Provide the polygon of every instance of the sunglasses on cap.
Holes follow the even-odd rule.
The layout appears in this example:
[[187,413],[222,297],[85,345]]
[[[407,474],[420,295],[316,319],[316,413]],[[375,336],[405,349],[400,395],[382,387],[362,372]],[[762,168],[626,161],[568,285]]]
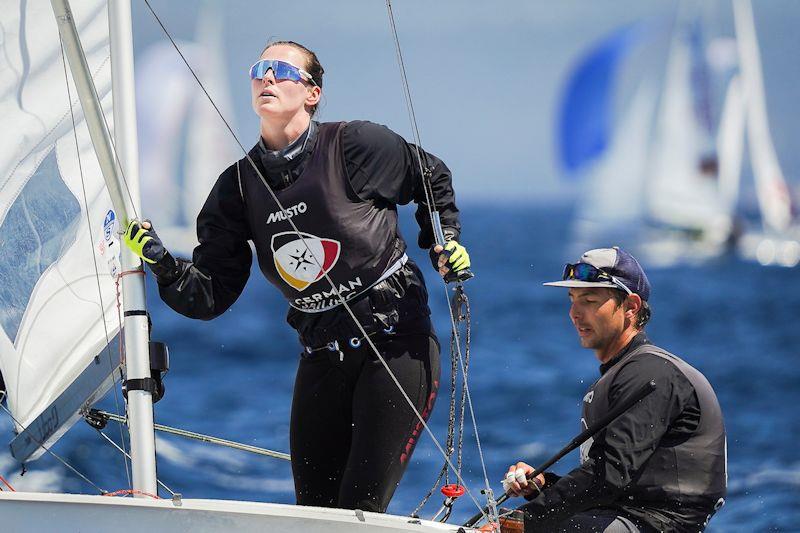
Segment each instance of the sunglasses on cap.
[[264,59],[257,62],[251,66],[249,73],[251,79],[263,79],[267,72],[271,69],[276,80],[308,81],[316,87],[317,84],[308,72],[293,65],[285,61]]
[[566,264],[561,280],[573,280],[589,282],[610,282],[630,295],[633,293],[625,284],[615,277],[600,269],[590,264],[581,262],[574,264]]

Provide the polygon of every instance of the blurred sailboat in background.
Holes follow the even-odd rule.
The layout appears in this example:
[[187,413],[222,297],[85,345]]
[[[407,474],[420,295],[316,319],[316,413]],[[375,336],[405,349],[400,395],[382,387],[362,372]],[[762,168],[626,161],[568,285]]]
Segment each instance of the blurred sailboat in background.
[[[662,43],[651,23],[649,31],[622,29],[596,46],[574,71],[565,92],[560,125],[562,160],[568,173],[584,180],[575,218],[574,237],[576,250],[612,242],[635,250],[649,266],[668,266],[680,263],[703,263],[738,248],[745,257],[758,257],[761,263],[796,264],[800,257],[800,249],[791,233],[790,196],[778,164],[767,123],[757,45],[749,2],[737,2],[736,38],[705,37],[701,16],[689,9],[679,10],[670,35],[664,75],[642,69],[618,118],[614,124],[614,95],[621,92],[624,75],[623,60],[644,52],[651,62]],[[738,205],[746,131],[765,231],[743,233]],[[636,38],[620,38],[625,33],[640,36]],[[598,116],[605,123],[598,127]]]
[[768,121],[763,76],[752,8],[749,0],[734,0],[734,16],[746,105],[747,139],[761,221],[761,228],[745,230],[739,241],[739,251],[743,258],[757,261],[763,265],[775,265],[793,267],[800,263],[800,224],[795,216],[790,190],[781,170],[770,132]]
[[616,123],[613,114],[613,103],[623,62],[648,39],[648,28],[641,23],[621,28],[602,41],[588,53],[575,70],[567,85],[560,118],[560,158],[568,174],[582,180],[582,192],[577,206],[573,230],[576,253],[600,242],[622,243],[631,236],[631,228],[639,224],[644,215],[641,199],[645,190],[644,174],[646,169],[651,122],[658,96],[657,85],[649,79],[643,79],[636,82],[632,97]]
[[[189,255],[196,244],[196,218],[218,175],[240,156],[240,151],[213,108],[170,43],[161,41],[147,48],[137,59],[136,101],[138,113],[142,201],[146,208],[145,216],[152,220],[161,238],[182,255]],[[199,9],[195,42],[179,42],[180,48],[217,104],[224,116],[231,117],[233,108],[224,58],[223,18],[216,3],[204,2]]]
[[725,122],[728,129],[716,126],[711,80],[712,75],[724,74],[725,65],[711,65],[706,58],[707,45],[699,19],[691,15],[677,19],[672,36],[660,104],[657,111],[646,171],[644,232],[638,244],[641,253],[651,265],[666,266],[677,263],[697,263],[719,256],[727,251],[734,230],[735,202],[730,196],[733,192],[726,183],[738,182],[741,156],[742,121],[735,118],[742,113],[739,101],[739,85],[735,75],[730,81],[727,93],[730,104],[724,105],[720,123]]

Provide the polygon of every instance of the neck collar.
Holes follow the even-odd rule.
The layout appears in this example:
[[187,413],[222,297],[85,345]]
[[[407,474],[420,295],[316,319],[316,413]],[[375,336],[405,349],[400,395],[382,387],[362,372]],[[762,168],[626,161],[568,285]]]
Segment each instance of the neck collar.
[[304,156],[312,151],[316,140],[316,135],[318,127],[318,123],[312,120],[307,130],[285,148],[280,150],[270,150],[264,142],[263,138],[259,137],[260,158],[264,169],[270,174],[279,174],[283,172],[294,170],[304,158]]
[[649,343],[649,340],[644,332],[640,330],[633,338],[620,352],[606,362],[600,365],[600,371],[601,375],[605,373],[625,356],[637,347],[643,344]]

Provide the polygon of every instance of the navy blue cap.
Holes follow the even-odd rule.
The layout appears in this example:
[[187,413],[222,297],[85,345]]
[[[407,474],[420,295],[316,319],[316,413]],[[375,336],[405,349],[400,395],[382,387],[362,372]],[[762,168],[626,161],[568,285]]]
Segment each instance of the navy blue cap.
[[[634,256],[618,247],[589,250],[582,255],[578,262],[589,264],[601,270],[614,277],[632,292],[638,295],[645,301],[649,300],[651,286],[647,277],[641,266]],[[623,290],[611,281],[596,281],[562,280],[543,284],[549,286],[572,287],[607,287]]]

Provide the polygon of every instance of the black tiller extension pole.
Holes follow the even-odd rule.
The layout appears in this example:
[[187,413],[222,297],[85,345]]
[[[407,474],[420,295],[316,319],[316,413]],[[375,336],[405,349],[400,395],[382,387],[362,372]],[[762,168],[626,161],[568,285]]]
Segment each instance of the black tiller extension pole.
[[[655,381],[650,381],[642,386],[637,392],[626,401],[618,406],[601,419],[572,439],[569,444],[552,457],[539,466],[526,477],[532,479],[547,469],[566,455],[577,448],[587,440],[603,429],[639,401],[651,393],[656,389],[656,385]],[[475,515],[462,525],[466,527],[472,527],[484,516],[486,509],[484,508],[482,512]],[[497,505],[502,504],[510,497],[508,493],[504,493],[497,501]]]

